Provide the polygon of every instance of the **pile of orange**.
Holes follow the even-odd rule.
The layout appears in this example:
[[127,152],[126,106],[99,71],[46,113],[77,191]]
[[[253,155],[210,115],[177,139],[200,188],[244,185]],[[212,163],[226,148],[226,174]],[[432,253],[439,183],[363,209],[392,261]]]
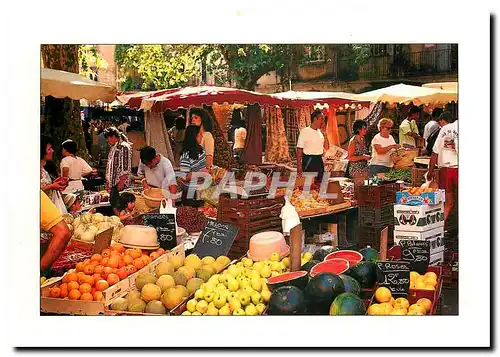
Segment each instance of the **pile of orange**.
[[433,272],[428,272],[424,275],[420,275],[418,272],[412,271],[410,274],[410,289],[429,290],[434,290],[438,284],[437,279],[437,275]]
[[401,316],[412,315],[417,315],[422,316],[430,313],[432,309],[432,301],[426,298],[421,298],[417,300],[417,302],[411,305],[409,301],[405,298],[400,298],[394,299],[389,289],[385,287],[379,287],[375,292],[375,301],[378,302],[370,305],[367,311],[368,315],[374,316],[387,315],[397,315]]
[[143,268],[162,255],[168,252],[161,248],[149,254],[143,253],[141,249],[127,249],[120,244],[114,245],[102,250],[100,254],[94,254],[90,259],[77,263],[74,271],[66,273],[63,277],[62,283],[49,289],[49,296],[53,298],[58,298],[74,300],[96,301],[100,301],[104,300],[103,291],[134,273]]

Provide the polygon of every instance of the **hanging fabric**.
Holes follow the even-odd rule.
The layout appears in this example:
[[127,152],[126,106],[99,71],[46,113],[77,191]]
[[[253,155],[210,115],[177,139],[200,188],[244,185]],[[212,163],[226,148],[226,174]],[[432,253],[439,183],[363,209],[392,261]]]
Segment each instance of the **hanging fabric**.
[[211,106],[204,105],[203,109],[205,109],[211,116],[213,125],[212,134],[214,138],[214,165],[224,168],[229,170],[237,167],[237,163],[233,155],[232,149],[229,145],[219,124],[217,120],[214,119],[215,115],[213,110]]
[[214,112],[215,118],[219,125],[227,141],[228,135],[228,129],[231,118],[232,112],[231,105],[227,103],[221,104],[213,103],[212,107]]
[[243,150],[243,160],[246,164],[253,165],[258,165],[262,164],[262,123],[261,110],[259,104],[252,104],[247,106],[246,116],[247,138],[246,136],[245,146]]
[[335,108],[332,106],[329,111],[327,123],[327,134],[330,146],[331,145],[340,146],[340,141],[338,125]]
[[291,161],[289,151],[288,143],[286,137],[284,123],[281,109],[272,106],[269,111],[270,115],[266,119],[268,120],[266,124],[267,128],[267,142],[268,146],[266,149],[266,161],[273,163],[288,163]]
[[296,113],[298,111],[291,109],[285,109],[285,115],[284,122],[285,130],[289,147],[290,157],[294,160],[296,157],[296,147],[299,134],[299,124],[298,119]]
[[155,148],[156,152],[162,155],[167,158],[173,163],[175,162],[173,153],[168,133],[163,116],[163,113],[158,112],[154,112],[149,111],[145,113],[144,122],[145,120],[145,134],[146,144],[151,147]]

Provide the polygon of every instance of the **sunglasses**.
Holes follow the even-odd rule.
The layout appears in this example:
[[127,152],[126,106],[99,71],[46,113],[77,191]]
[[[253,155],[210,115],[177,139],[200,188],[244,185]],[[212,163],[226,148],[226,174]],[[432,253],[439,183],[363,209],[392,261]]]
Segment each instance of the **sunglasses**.
[[389,130],[393,128],[391,127],[393,126],[389,127],[384,126],[380,128],[385,129],[389,129]]

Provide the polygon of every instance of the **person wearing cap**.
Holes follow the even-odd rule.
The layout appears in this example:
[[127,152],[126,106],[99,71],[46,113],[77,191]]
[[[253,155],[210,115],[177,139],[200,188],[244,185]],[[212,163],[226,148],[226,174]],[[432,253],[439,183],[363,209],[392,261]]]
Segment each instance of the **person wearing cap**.
[[42,255],[40,261],[40,271],[43,272],[49,269],[64,251],[71,237],[71,233],[68,228],[59,210],[50,199],[43,191],[40,191],[40,227],[42,231],[51,233],[52,235],[47,247],[46,248],[42,247],[41,251]]
[[81,202],[80,197],[75,194],[71,193],[64,196],[64,202],[68,212],[69,213],[74,217],[76,217],[80,215],[81,206]]
[[154,187],[161,188],[168,191],[173,195],[175,195],[177,191],[176,178],[174,169],[169,159],[160,154],[158,154],[154,148],[146,145],[140,152],[141,161],[138,170],[138,176],[143,177],[142,182],[144,190]]
[[61,161],[60,165],[62,177],[69,179],[68,185],[62,193],[67,194],[85,190],[84,189],[82,178],[91,174],[96,174],[97,170],[92,168],[83,158],[76,156],[77,150],[77,143],[71,140],[67,140],[62,143],[62,154],[63,158]]
[[114,127],[110,127],[105,130],[105,136],[111,148],[109,152],[106,170],[106,187],[110,194],[110,204],[116,216],[119,216],[120,212],[119,205],[119,193],[125,189],[130,184],[132,149],[130,145],[120,131]]
[[404,119],[400,125],[399,130],[399,144],[403,146],[413,147],[417,147],[417,143],[416,139],[421,139],[421,136],[419,135],[417,123],[416,123],[420,116],[420,109],[416,106],[412,106],[409,110],[409,114],[407,118]]
[[432,148],[432,153],[429,165],[429,169],[426,176],[428,181],[434,180],[434,170],[437,164],[439,168],[439,180],[438,184],[440,188],[445,190],[445,223],[456,202],[458,202],[458,120],[454,121],[450,112],[445,111],[439,116],[439,123],[441,127],[438,133]]

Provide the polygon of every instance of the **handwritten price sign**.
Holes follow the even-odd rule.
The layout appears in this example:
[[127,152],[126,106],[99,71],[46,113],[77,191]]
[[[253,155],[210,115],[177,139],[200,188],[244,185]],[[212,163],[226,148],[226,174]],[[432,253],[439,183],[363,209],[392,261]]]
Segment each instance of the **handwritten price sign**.
[[377,281],[379,286],[385,286],[391,291],[392,295],[399,296],[407,296],[409,291],[410,277],[410,263],[402,261],[383,261],[376,263],[377,271]]
[[152,214],[144,214],[143,221],[144,225],[149,226],[155,228],[157,232],[157,236],[160,247],[166,250],[170,250],[174,248],[177,244],[175,215],[171,214],[163,214],[156,213]]
[[398,243],[401,247],[401,259],[406,262],[409,262],[411,271],[416,271],[420,274],[424,274],[426,273],[430,258],[430,241],[426,240],[402,240]]
[[192,252],[196,254],[201,258],[207,256],[211,256],[215,258],[222,255],[227,255],[238,233],[239,229],[231,224],[215,221],[209,221],[200,236]]

